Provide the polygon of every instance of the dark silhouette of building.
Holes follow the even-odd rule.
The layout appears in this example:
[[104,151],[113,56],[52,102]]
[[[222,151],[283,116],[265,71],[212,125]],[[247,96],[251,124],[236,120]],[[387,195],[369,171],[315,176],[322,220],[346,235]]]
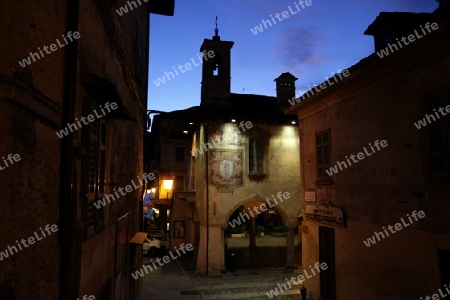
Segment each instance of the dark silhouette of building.
[[[130,274],[142,265],[142,209],[141,203],[145,185],[138,182],[144,174],[143,145],[146,118],[149,35],[149,14],[153,12],[173,15],[173,1],[144,1],[140,7],[135,1],[117,0],[22,2],[7,0],[2,2],[0,62],[0,157],[17,158],[5,168],[0,168],[0,212],[0,299],[50,299],[73,300],[93,295],[97,299],[140,299],[140,280],[132,280]],[[125,6],[129,11],[120,15],[118,9]],[[102,205],[96,201],[104,199],[109,200]],[[127,188],[133,180],[137,187]]]

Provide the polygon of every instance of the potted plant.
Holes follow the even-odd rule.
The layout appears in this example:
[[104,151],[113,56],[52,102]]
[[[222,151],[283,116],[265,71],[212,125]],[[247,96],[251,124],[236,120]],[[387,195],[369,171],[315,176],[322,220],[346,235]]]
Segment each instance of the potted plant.
[[257,228],[257,235],[260,237],[264,237],[264,226],[258,225]]

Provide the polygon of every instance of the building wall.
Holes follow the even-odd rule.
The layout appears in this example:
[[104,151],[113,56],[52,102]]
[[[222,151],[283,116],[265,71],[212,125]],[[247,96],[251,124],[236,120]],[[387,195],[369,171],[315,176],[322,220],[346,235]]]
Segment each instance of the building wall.
[[[124,187],[143,175],[143,145],[146,103],[146,86],[148,21],[148,11],[143,7],[139,7],[126,15],[118,16],[113,9],[126,4],[126,1],[118,1],[113,5],[100,1],[83,3],[80,9],[81,15],[85,16],[80,23],[80,31],[85,34],[86,38],[80,40],[80,62],[82,68],[113,83],[122,102],[125,110],[133,120],[122,120],[114,119],[108,120],[108,128],[107,183],[114,183],[115,187],[107,185],[106,194],[112,194],[114,188]],[[139,208],[145,187],[140,187],[117,199],[105,207],[105,228],[97,234],[84,240],[82,247],[81,278],[80,283],[80,295],[91,295],[104,296],[110,293],[118,295],[117,285],[121,283],[116,280],[117,274],[114,269],[116,258],[115,252],[118,241],[116,236],[117,220],[123,216],[129,214],[129,239],[138,231],[142,218]],[[127,290],[133,289],[135,282],[129,279],[130,275],[124,264],[124,272],[119,278],[127,284],[131,283]],[[134,262],[129,261],[130,269],[134,266],[141,267],[141,258],[139,254]],[[133,257],[132,253],[137,249],[130,244],[128,250],[129,259]],[[116,285],[116,292],[109,291],[114,285],[114,280]],[[89,97],[89,93],[80,94],[80,101],[83,96]],[[137,297],[140,292],[135,292]]]
[[[206,153],[210,154],[208,169],[210,175],[209,194],[209,236],[210,241],[208,246],[209,260],[208,275],[220,274],[224,268],[223,262],[224,248],[223,230],[227,227],[230,215],[243,204],[252,201],[265,201],[268,197],[273,204],[272,195],[276,197],[279,192],[286,192],[290,193],[290,198],[279,202],[274,208],[281,214],[285,226],[293,228],[297,226],[297,217],[301,204],[301,198],[299,194],[299,152],[298,129],[291,125],[269,125],[253,123],[254,128],[258,128],[269,133],[267,156],[267,169],[269,174],[264,179],[248,179],[247,153],[244,149],[247,142],[247,136],[253,128],[247,129],[249,131],[241,133],[244,146],[240,147],[244,154],[243,165],[243,181],[242,185],[231,186],[223,187],[212,182],[212,173],[213,165],[211,152],[221,147],[214,148],[196,157],[196,193],[197,201],[196,206],[199,213],[200,231],[200,238],[199,253],[197,263],[197,274],[206,274],[206,247],[207,217],[206,164]],[[201,126],[196,139],[200,142],[195,146],[200,147],[207,140],[203,126],[215,127],[221,124],[215,123]],[[233,150],[229,146],[227,150]],[[233,125],[229,123],[224,126]]]
[[[8,246],[17,246],[16,240],[27,239],[37,233],[41,236],[40,229],[47,225],[58,224],[59,182],[59,162],[60,152],[59,141],[54,132],[60,125],[60,106],[62,101],[63,79],[62,81],[64,50],[59,50],[33,63],[25,69],[17,63],[33,52],[37,52],[38,48],[53,42],[64,33],[65,24],[66,3],[56,3],[52,6],[36,2],[22,3],[6,0],[0,4],[1,17],[0,36],[4,44],[0,49],[0,144],[0,157],[6,157],[11,153],[20,155],[21,160],[0,171],[0,188],[2,192],[0,204],[0,252],[7,251]],[[0,261],[0,298],[30,299],[34,298],[47,299],[57,299],[59,291],[59,265],[60,251],[58,244],[57,232],[21,250]],[[52,20],[52,26],[48,25],[47,20]]]
[[[178,193],[189,189],[189,175],[190,157],[189,153],[190,143],[188,137],[181,129],[173,125],[177,122],[163,113],[154,117],[151,132],[151,138],[152,142],[149,150],[154,153],[152,159],[150,159],[149,166],[150,171],[157,174],[154,186],[158,188],[157,189],[155,200],[165,204],[161,205],[156,205],[160,212],[159,217],[155,219],[155,224],[159,225],[160,229],[166,231],[168,222],[170,225],[168,235],[168,241],[170,241],[170,249],[174,250],[182,244],[193,240],[193,231],[194,225],[191,221],[193,204],[190,204],[178,197]],[[185,238],[174,238],[174,221],[185,221]],[[164,189],[163,179],[170,179],[174,180],[173,188],[172,192]],[[176,151],[177,146],[184,150],[184,161],[177,160]],[[183,182],[178,182],[177,178],[183,178]],[[167,202],[167,195],[170,200]]]
[[[195,225],[193,216],[195,209],[195,203],[188,203],[187,201],[177,198],[173,200],[171,215],[171,221],[172,219],[171,227],[171,249],[180,248],[180,245],[184,243],[185,245],[188,243],[195,244]],[[174,221],[184,221],[185,227],[185,233],[184,238],[175,238],[173,231],[174,229]]]
[[[0,50],[0,157],[19,153],[21,160],[4,170],[0,170],[0,186],[3,193],[0,203],[0,252],[6,250],[8,245],[16,245],[15,240],[27,239],[46,225],[60,224],[60,180],[62,173],[67,174],[72,170],[60,170],[61,160],[61,139],[54,133],[67,125],[62,123],[63,100],[67,92],[64,85],[65,58],[67,46],[48,54],[24,68],[17,63],[32,53],[38,53],[38,47],[48,46],[67,34],[66,27],[67,1],[48,4],[33,2],[20,2],[6,0],[0,4],[1,17],[0,36],[5,44]],[[134,121],[108,119],[108,140],[106,180],[108,193],[112,193],[111,181],[123,187],[143,174],[143,140],[147,99],[148,31],[148,8],[136,9],[131,13],[119,17],[113,8],[127,3],[119,0],[113,6],[107,1],[81,2],[80,8],[78,48],[74,115],[78,118],[84,116],[84,101],[89,97],[94,98],[85,88],[82,81],[82,69],[110,82],[116,90],[122,103],[122,107]],[[80,268],[79,274],[64,270],[77,286],[77,294],[63,295],[63,299],[76,299],[85,295],[94,295],[99,299],[112,294],[112,281],[114,275],[116,219],[130,213],[130,238],[138,231],[141,219],[139,205],[143,188],[135,190],[106,207],[104,216],[105,228],[97,234],[89,238],[82,236],[85,223],[83,189],[80,185],[83,155],[87,151],[82,141],[82,129],[64,138],[74,140],[73,203],[69,193],[66,200],[74,204],[66,218],[74,221],[72,230],[59,231],[5,259],[0,262],[0,299],[59,299],[63,279],[60,272],[62,242],[75,232],[79,235],[81,243],[70,248],[79,256],[71,263],[75,269]],[[127,293],[136,297],[140,294],[130,290],[137,287],[133,282]],[[129,265],[141,267],[141,257]],[[130,253],[137,248],[130,246]],[[128,275],[126,282],[131,282]]]
[[[450,81],[448,48],[439,46],[440,35],[436,35],[401,54],[378,61],[368,61],[337,88],[331,89],[299,107],[298,111],[301,131],[303,191],[315,191],[316,200],[325,200],[336,206],[341,206],[347,215],[347,228],[335,228],[335,248],[337,299],[403,299],[410,299],[436,293],[440,285],[440,279],[436,248],[450,249],[450,226],[444,215],[449,211],[448,200],[449,191],[447,183],[436,183],[429,180],[427,173],[426,129],[418,130],[413,124],[424,117],[423,101],[443,93],[449,95],[448,85]],[[361,152],[376,140],[386,140],[389,145],[332,176],[333,185],[316,185],[316,154],[315,133],[331,128],[331,165],[345,160],[345,156]],[[302,225],[308,227],[308,234],[302,233],[304,266],[314,265],[319,259],[318,223],[303,221]],[[395,225],[414,211],[424,211],[426,217],[368,247],[363,244],[364,240],[383,230],[382,226]],[[320,293],[320,280],[317,276],[304,282],[307,289],[317,297]],[[448,28],[442,34],[448,34]]]

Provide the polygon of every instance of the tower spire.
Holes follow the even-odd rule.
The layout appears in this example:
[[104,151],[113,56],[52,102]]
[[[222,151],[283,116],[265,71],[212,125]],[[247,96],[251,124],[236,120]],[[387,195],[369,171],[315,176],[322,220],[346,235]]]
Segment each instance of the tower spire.
[[219,30],[218,27],[218,18],[216,15],[215,24],[216,24],[215,31],[215,35],[217,38]]

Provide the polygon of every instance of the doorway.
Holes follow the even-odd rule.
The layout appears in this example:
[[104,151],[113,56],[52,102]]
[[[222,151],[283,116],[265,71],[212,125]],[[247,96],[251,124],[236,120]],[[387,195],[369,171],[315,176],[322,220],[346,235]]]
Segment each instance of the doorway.
[[336,289],[335,266],[335,242],[334,229],[327,227],[319,226],[319,263],[325,262],[328,267],[326,270],[320,272],[320,288],[321,298],[324,300],[336,300]]
[[438,260],[440,272],[440,280],[441,278],[440,284],[442,289],[444,289],[444,284],[448,284],[450,281],[450,250],[448,250],[438,249]]

